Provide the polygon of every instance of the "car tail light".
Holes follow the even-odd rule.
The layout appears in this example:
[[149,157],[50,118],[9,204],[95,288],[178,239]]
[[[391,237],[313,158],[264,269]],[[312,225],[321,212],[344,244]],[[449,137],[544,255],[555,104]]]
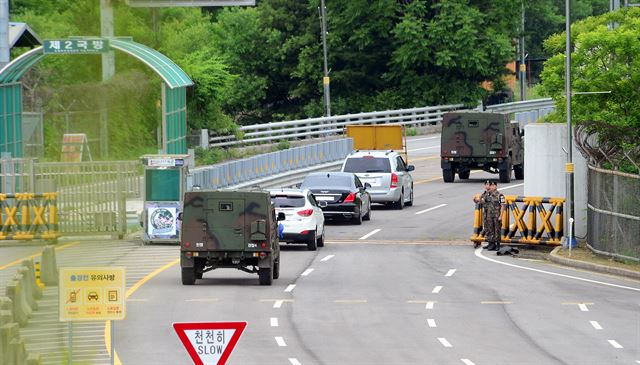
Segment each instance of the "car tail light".
[[312,215],[313,213],[313,209],[305,209],[307,210],[302,210],[297,212],[297,214],[303,217],[308,217]]
[[303,230],[305,231],[300,232],[300,235],[306,235],[310,232],[307,230]]
[[398,175],[394,173],[392,173],[391,178],[391,188],[397,188],[398,186]]
[[267,246],[266,242],[262,242],[261,244],[261,248],[263,248],[263,249],[267,247]]
[[190,248],[190,243],[189,242],[185,242],[185,246],[186,248]]
[[355,200],[355,195],[352,191],[345,199],[344,201],[345,203],[354,202]]

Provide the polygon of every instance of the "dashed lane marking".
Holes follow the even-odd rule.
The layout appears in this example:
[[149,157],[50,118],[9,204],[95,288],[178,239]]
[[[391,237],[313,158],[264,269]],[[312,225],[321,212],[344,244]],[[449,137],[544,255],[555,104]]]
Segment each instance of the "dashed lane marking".
[[436,328],[437,326],[435,320],[436,319],[432,319],[430,318],[428,319],[427,320],[428,326],[431,328]]
[[594,329],[598,330],[602,330],[603,329],[601,325],[596,321],[590,321],[590,323],[594,328]]
[[277,327],[279,326],[278,319],[279,318],[273,317],[271,318],[270,319],[270,326],[273,327]]
[[460,360],[466,365],[475,365],[475,363],[474,363],[470,360],[468,359],[464,359],[464,358]]
[[616,341],[614,340],[608,340],[608,341],[611,345],[613,347],[617,349],[621,349],[624,347],[621,345]]
[[281,308],[282,304],[283,304],[283,300],[278,300],[274,302],[273,308]]
[[359,238],[359,240],[365,240],[370,237],[381,231],[381,229],[376,229]]
[[580,310],[584,312],[590,311],[589,310],[586,304],[582,303],[581,303],[578,305]]
[[440,145],[436,145],[438,146],[433,146],[420,148],[412,149],[411,149],[406,152],[412,152],[424,150],[431,149],[437,149],[441,147]]
[[631,287],[589,279],[568,275],[544,270],[532,268],[501,261],[487,257],[482,254],[482,248],[478,248],[475,252],[476,256],[485,260],[499,264],[530,271],[556,276],[587,282],[595,284],[613,287],[623,289],[640,292],[640,288]]
[[450,277],[453,276],[456,271],[456,269],[450,269],[445,275],[446,277]]
[[325,256],[322,260],[321,258],[321,261],[324,262],[328,261],[334,257],[336,256],[334,255],[329,255]]
[[291,365],[303,365],[295,358],[290,358],[288,359]]
[[427,209],[426,209],[416,212],[415,215],[420,215],[427,212],[443,207],[448,205],[446,204],[441,204]]
[[432,289],[432,293],[436,293],[435,294],[439,293],[442,289],[444,287],[440,286],[435,286],[433,290]]
[[296,286],[295,284],[290,284],[292,285],[288,285],[286,289],[283,291],[288,292],[292,292]]
[[287,346],[285,341],[284,341],[283,337],[277,336],[275,339],[279,347],[285,347]]
[[438,338],[438,341],[445,347],[449,348],[454,347],[445,339],[447,338]]
[[303,276],[307,276],[315,270],[312,268],[310,268],[306,270],[300,275]]
[[429,310],[432,310],[434,307],[435,302],[431,301],[429,301],[428,303],[427,301],[425,308]]
[[524,185],[524,183],[519,183],[521,184],[510,185],[505,187],[501,187],[500,190],[504,190],[514,188],[519,187]]

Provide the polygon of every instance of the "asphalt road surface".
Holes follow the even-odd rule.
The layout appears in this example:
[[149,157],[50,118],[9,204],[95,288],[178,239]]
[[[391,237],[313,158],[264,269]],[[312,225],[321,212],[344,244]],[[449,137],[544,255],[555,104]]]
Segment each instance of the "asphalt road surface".
[[[138,288],[129,298],[127,319],[117,323],[114,331],[116,352],[124,365],[161,364],[173,365],[193,363],[172,328],[173,322],[247,322],[247,327],[230,358],[228,364],[467,364],[640,364],[640,282],[559,267],[543,261],[502,257],[474,248],[468,240],[472,230],[473,208],[471,197],[482,190],[481,182],[492,175],[481,172],[472,174],[469,180],[446,184],[441,181],[438,135],[412,138],[409,145],[410,163],[415,165],[415,205],[401,211],[374,205],[372,220],[359,226],[335,222],[327,226],[326,246],[314,252],[306,251],[304,246],[283,246],[280,278],[271,286],[258,286],[258,276],[232,270],[218,270],[208,273],[194,286],[181,286],[179,265],[171,266]],[[522,180],[498,186],[506,194],[522,194]]]

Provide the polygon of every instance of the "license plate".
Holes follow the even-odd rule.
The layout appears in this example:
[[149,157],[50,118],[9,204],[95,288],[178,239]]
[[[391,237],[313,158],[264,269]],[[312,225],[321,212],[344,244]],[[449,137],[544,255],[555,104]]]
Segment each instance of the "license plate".
[[323,201],[333,201],[334,199],[333,197],[327,196],[315,196],[316,200]]

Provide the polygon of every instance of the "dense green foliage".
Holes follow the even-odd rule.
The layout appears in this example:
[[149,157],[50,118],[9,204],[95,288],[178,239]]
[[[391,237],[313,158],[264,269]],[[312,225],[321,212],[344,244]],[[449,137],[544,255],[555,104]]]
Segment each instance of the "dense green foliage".
[[[573,24],[571,31],[571,40],[573,45],[571,71],[573,92],[577,93],[572,99],[572,121],[583,127],[588,133],[597,135],[600,145],[610,157],[627,150],[627,158],[640,159],[638,148],[640,141],[640,112],[638,108],[640,76],[640,8],[630,8],[601,16],[588,18]],[[556,121],[564,121],[566,117],[566,101],[564,85],[565,61],[565,34],[558,34],[549,38],[545,43],[545,47],[555,55],[546,62],[543,74],[542,90],[555,99],[557,110],[550,118]],[[588,92],[609,92],[601,94],[583,94]],[[616,27],[610,26],[617,23]],[[637,168],[631,169],[637,172]]]
[[[498,87],[507,71],[504,65],[515,58],[514,40],[519,34],[520,0],[355,0],[343,1],[327,0],[328,39],[332,113],[337,114],[451,103],[474,104],[488,92],[480,86],[485,81],[493,81]],[[117,36],[132,36],[134,40],[157,49],[169,56],[191,76],[197,85],[188,91],[188,120],[190,129],[208,128],[222,134],[235,132],[238,125],[323,115],[322,52],[318,0],[259,0],[255,8],[192,8],[132,9],[122,0],[114,0],[115,31]],[[100,56],[49,56],[25,78],[25,110],[42,109],[45,113],[48,156],[57,159],[61,135],[66,132],[87,133],[91,139],[97,139],[99,114],[97,110],[108,108],[110,158],[135,158],[141,153],[155,151],[160,114],[156,106],[160,95],[160,79],[145,65],[124,54],[116,54],[117,77],[102,83]],[[99,2],[95,0],[12,0],[11,20],[27,22],[43,38],[59,38],[76,35],[99,35]],[[562,30],[563,0],[527,1],[529,43],[532,48],[551,32]],[[606,10],[607,0],[574,0],[575,15],[581,17]],[[67,111],[94,111],[70,119]]]

